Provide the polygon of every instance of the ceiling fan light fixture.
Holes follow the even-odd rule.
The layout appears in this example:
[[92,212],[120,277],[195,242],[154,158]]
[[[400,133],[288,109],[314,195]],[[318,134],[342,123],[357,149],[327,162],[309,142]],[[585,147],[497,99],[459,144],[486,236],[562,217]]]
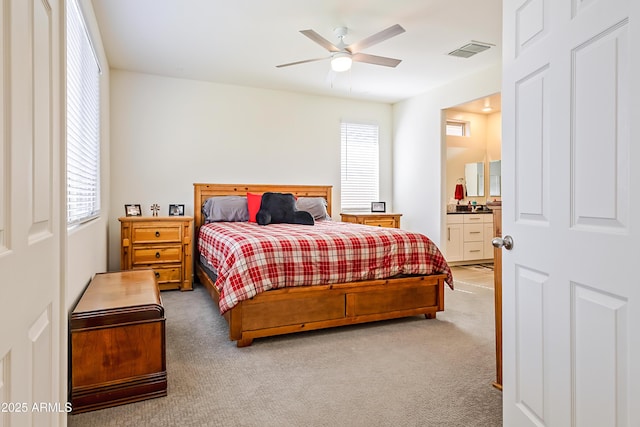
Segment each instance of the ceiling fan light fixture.
[[352,60],[351,55],[345,52],[338,52],[332,55],[331,63],[331,67],[333,71],[338,72],[342,72],[346,71],[350,69],[352,64]]
[[405,30],[400,24],[395,24],[388,28],[378,32],[358,42],[346,45],[343,40],[348,32],[347,27],[340,27],[333,30],[339,41],[337,44],[330,42],[312,29],[300,30],[301,33],[320,46],[329,51],[330,56],[299,61],[276,65],[279,68],[330,59],[332,72],[342,72],[350,70],[354,57],[357,62],[389,67],[396,67],[402,60],[368,54],[361,52],[361,50],[384,41],[405,32]]

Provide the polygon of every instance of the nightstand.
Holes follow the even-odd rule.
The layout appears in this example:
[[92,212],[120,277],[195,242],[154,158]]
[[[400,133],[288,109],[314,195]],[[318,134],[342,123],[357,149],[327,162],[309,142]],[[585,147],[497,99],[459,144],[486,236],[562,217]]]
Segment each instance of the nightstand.
[[341,213],[341,218],[342,222],[348,222],[366,225],[390,228],[400,228],[400,218],[403,214],[391,213],[372,213],[365,212],[361,213]]
[[121,227],[121,270],[152,268],[157,279],[160,290],[178,289],[183,290],[192,290],[193,217],[187,216],[156,217],[120,217]]

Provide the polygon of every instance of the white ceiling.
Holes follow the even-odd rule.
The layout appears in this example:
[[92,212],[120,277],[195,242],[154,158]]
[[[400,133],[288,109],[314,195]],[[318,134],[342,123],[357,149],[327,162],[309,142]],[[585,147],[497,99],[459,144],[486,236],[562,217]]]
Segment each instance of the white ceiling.
[[[502,0],[195,0],[92,0],[106,52],[111,68],[159,75],[270,89],[291,91],[392,103],[423,93],[433,88],[500,62]],[[328,60],[281,68],[275,65],[330,55],[326,50],[301,34],[299,30],[312,29],[331,42],[338,43],[333,33],[334,27],[347,26],[349,31],[344,43],[351,44],[394,24],[402,24],[406,32],[364,50],[365,53],[402,59],[396,69],[356,62],[350,71],[341,74],[329,73],[330,65]],[[496,45],[490,49],[467,59],[446,55],[451,51],[473,40]]]
[[[489,96],[478,99],[459,105],[449,108],[446,110],[454,111],[458,111],[474,113],[481,114],[491,114],[496,113],[501,111],[501,93],[497,93]],[[486,106],[490,108],[485,110]]]

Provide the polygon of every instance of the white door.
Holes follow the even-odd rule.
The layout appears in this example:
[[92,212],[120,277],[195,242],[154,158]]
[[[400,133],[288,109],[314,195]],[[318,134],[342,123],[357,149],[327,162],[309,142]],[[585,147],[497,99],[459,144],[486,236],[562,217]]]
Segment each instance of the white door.
[[513,250],[503,249],[503,322],[504,426],[640,426],[640,280],[638,272],[640,261],[640,139],[632,135],[640,121],[640,2],[636,0],[504,0],[503,149],[503,235],[513,236]]
[[0,0],[0,95],[2,102],[0,113],[0,405],[0,426],[57,425],[65,418],[57,412],[56,403],[65,409],[64,383],[61,379],[61,354],[62,319],[66,316],[60,311],[61,286],[60,125],[61,97],[60,30],[61,26],[60,7],[56,0]]

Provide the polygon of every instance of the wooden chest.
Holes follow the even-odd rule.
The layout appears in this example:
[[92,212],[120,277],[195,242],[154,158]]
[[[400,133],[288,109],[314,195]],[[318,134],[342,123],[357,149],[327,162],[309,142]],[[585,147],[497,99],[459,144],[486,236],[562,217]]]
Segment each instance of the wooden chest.
[[192,290],[192,275],[193,269],[192,254],[193,218],[188,216],[177,216],[173,217],[120,217],[121,227],[121,270],[152,268],[155,272],[160,290],[176,289],[187,290]]
[[149,269],[97,274],[88,286],[70,316],[70,353],[71,401],[74,414],[167,395],[167,386],[165,336],[165,316],[154,272]]

